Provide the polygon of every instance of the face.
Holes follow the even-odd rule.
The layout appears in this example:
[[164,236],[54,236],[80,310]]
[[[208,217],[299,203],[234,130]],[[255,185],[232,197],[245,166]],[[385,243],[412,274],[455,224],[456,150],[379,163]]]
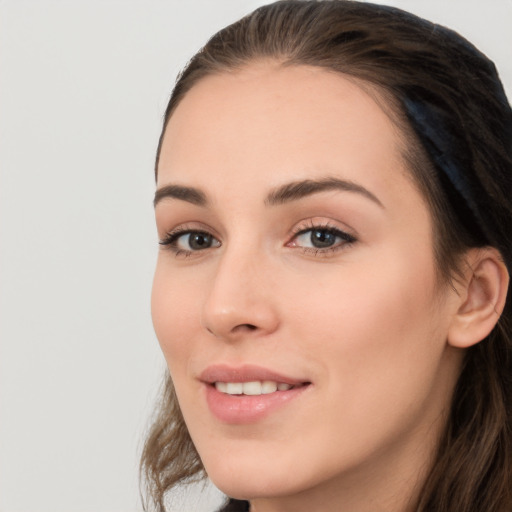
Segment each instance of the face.
[[152,298],[153,324],[170,370],[187,427],[211,479],[228,495],[259,501],[297,496],[302,500],[329,486],[337,492],[367,484],[371,475],[388,488],[389,479],[409,482],[428,458],[443,420],[456,378],[459,359],[445,343],[452,313],[451,288],[438,285],[433,256],[432,222],[426,206],[409,175],[400,153],[401,138],[395,126],[370,95],[344,76],[305,66],[283,68],[263,61],[240,71],[206,77],[190,90],[171,117],[163,142],[158,171],[156,217],[160,246]]

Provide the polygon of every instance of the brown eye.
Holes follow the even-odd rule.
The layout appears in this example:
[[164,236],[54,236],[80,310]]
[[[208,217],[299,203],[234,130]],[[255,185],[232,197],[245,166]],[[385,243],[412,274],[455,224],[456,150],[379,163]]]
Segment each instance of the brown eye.
[[191,233],[179,238],[184,238],[185,244],[189,246],[191,250],[200,250],[208,248],[212,246],[213,238],[211,235],[204,233],[198,232],[200,233]]
[[167,246],[177,253],[184,252],[188,253],[195,252],[211,248],[220,246],[220,242],[209,233],[201,231],[182,231],[180,232],[172,233],[159,243],[162,245]]

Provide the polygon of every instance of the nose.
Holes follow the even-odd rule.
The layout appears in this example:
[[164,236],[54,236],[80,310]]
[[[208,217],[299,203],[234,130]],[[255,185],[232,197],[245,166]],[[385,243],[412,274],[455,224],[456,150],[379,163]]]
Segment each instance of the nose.
[[227,251],[220,257],[212,274],[207,295],[202,310],[202,326],[215,337],[228,341],[235,341],[246,337],[257,338],[273,333],[279,326],[279,317],[276,305],[276,293],[271,265],[267,263],[263,257],[249,251]]

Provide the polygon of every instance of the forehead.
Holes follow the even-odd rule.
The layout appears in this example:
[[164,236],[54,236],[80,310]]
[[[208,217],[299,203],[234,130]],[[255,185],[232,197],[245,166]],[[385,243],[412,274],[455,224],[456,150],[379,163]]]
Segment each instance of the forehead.
[[206,184],[221,180],[234,181],[252,187],[259,183],[273,186],[292,179],[312,178],[315,173],[365,181],[366,185],[380,187],[403,170],[403,161],[400,154],[400,134],[388,115],[382,108],[382,101],[376,101],[376,94],[370,93],[353,79],[321,68],[305,66],[283,66],[273,61],[260,61],[235,72],[211,75],[199,81],[185,96],[172,115],[164,136],[158,170],[158,185],[164,185],[169,181],[198,181]]

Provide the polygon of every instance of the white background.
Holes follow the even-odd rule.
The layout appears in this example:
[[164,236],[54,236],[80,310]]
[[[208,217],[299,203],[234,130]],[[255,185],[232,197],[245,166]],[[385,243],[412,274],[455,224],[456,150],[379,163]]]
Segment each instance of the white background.
[[[0,0],[0,485],[0,512],[140,512],[137,470],[142,437],[164,367],[151,326],[149,303],[151,281],[157,246],[152,217],[153,162],[162,116],[176,73],[213,32],[265,2],[253,0],[36,1]],[[512,0],[406,0],[389,2],[456,29],[494,59],[512,98]],[[172,508],[183,511],[214,510],[214,499],[208,497]]]

